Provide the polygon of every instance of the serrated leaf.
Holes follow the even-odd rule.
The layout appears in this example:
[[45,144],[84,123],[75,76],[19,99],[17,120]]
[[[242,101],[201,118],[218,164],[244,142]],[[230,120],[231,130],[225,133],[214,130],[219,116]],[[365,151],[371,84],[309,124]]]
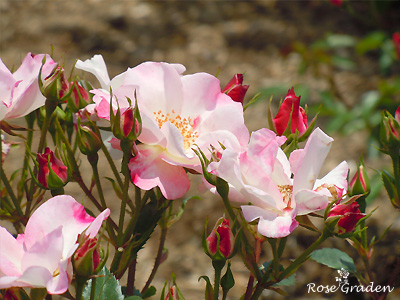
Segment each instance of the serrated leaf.
[[324,248],[313,251],[310,255],[310,258],[314,260],[319,263],[323,264],[329,267],[340,270],[342,268],[352,273],[356,273],[356,267],[353,260],[349,255],[342,251],[337,249],[331,248]]
[[[95,288],[95,300],[123,300],[124,298],[118,280],[110,272],[105,266],[96,276],[95,281],[96,279]],[[83,291],[82,298],[85,300],[90,300],[91,290],[93,279],[90,279],[85,287]]]

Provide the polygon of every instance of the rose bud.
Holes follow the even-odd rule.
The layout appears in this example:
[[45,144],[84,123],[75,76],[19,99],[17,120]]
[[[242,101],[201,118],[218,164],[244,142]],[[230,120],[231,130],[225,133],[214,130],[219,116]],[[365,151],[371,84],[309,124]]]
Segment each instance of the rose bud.
[[88,91],[77,81],[73,82],[71,82],[72,87],[70,96],[68,99],[69,108],[70,106],[74,112],[78,112],[78,110],[83,108],[87,106],[90,102],[91,104],[91,99]]
[[102,144],[101,138],[89,127],[85,125],[80,125],[80,122],[78,122],[77,130],[78,132],[78,141],[79,141],[78,145],[81,152],[82,153],[86,155],[96,154],[100,149]]
[[243,103],[244,98],[247,91],[249,87],[249,85],[243,85],[243,74],[235,74],[234,76],[222,90],[222,92],[227,94],[233,101]]
[[371,189],[370,185],[370,181],[365,169],[364,165],[361,161],[361,163],[358,167],[357,171],[351,180],[349,184],[349,193],[351,196],[363,194],[367,195],[369,194]]
[[293,86],[288,92],[284,100],[279,109],[277,114],[273,120],[277,135],[283,135],[290,123],[290,132],[294,134],[297,130],[300,136],[306,131],[308,127],[307,116],[304,109],[300,105],[300,96],[296,97]]
[[72,259],[75,272],[78,276],[88,277],[94,274],[96,270],[100,263],[100,257],[99,253],[98,248],[97,238],[90,238],[85,235],[78,235],[78,242],[80,242],[80,246],[75,252]]
[[68,181],[68,168],[64,165],[62,161],[56,157],[49,147],[46,147],[44,154],[37,154],[38,170],[38,174],[37,178],[39,183],[45,188],[52,190],[62,188]]
[[64,75],[64,70],[61,66],[57,66],[50,75],[45,78],[42,88],[42,93],[46,98],[56,102],[64,102],[64,96],[68,95],[69,89],[69,84]]
[[213,230],[206,240],[206,254],[210,256],[214,260],[225,260],[231,257],[233,253],[234,249],[234,237],[230,227],[229,220],[224,218],[220,218],[217,222]]
[[177,287],[174,285],[170,287],[168,293],[165,297],[165,300],[179,300],[179,296],[178,294]]
[[342,216],[339,220],[337,224],[339,228],[338,230],[339,234],[351,232],[355,227],[358,221],[365,216],[359,209],[359,203],[353,202],[349,204],[341,204],[334,206],[328,214],[327,218],[331,217]]

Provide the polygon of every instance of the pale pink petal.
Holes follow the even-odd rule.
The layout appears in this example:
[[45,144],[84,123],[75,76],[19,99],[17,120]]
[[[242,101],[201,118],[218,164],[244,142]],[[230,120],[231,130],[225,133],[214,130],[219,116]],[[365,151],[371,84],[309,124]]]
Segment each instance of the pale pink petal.
[[64,241],[62,233],[62,226],[59,226],[58,228],[46,235],[42,239],[38,239],[27,251],[22,258],[21,265],[23,272],[31,267],[38,266],[44,267],[51,273],[55,272],[58,266],[59,262],[62,258],[63,251]]
[[159,187],[164,197],[171,200],[183,197],[190,187],[190,182],[183,167],[172,165],[166,162],[160,158],[160,155],[163,150],[162,148],[155,146],[138,145],[138,154],[130,160],[129,167],[133,183],[141,189],[148,190],[157,186]]
[[317,127],[312,133],[309,138],[304,149],[301,160],[297,164],[297,169],[294,174],[293,187],[293,193],[295,194],[301,189],[307,189],[312,190],[313,187],[319,173],[326,157],[330,149],[333,139],[327,135],[321,130]]
[[25,232],[25,244],[28,249],[35,243],[37,239],[51,232],[60,226],[63,226],[62,230],[64,239],[64,246],[63,255],[65,258],[71,247],[74,247],[78,234],[82,233],[95,219],[86,213],[84,207],[73,198],[67,195],[60,195],[50,199],[40,206],[32,215],[27,224]]
[[124,84],[132,85],[136,85],[139,87],[137,91],[137,96],[139,107],[140,109],[143,105],[150,112],[156,112],[160,110],[164,113],[171,113],[173,109],[178,115],[180,112],[183,99],[182,85],[180,75],[174,66],[166,63],[149,62],[145,62],[127,71],[125,77]]
[[[180,131],[170,122],[165,122],[161,128],[161,131],[164,135],[166,139],[166,150],[172,154],[172,155],[180,157],[186,157],[186,152],[184,146],[184,142],[183,137]],[[199,161],[198,164],[200,163]]]
[[154,145],[158,145],[164,147],[166,146],[166,139],[160,128],[158,126],[154,118],[154,116],[147,112],[145,108],[141,110],[140,111],[142,122],[142,131],[139,137],[138,136],[138,140],[145,144]]
[[230,102],[224,105],[220,105],[213,110],[203,116],[200,124],[197,129],[200,136],[212,131],[219,130],[224,130],[232,132],[236,137],[240,144],[244,146],[248,144],[249,138],[249,133],[247,127],[244,125],[243,110],[242,104],[237,102],[232,101],[227,95],[224,96],[228,97]]
[[324,188],[317,192],[310,190],[301,190],[294,194],[294,197],[296,202],[299,215],[303,215],[323,209],[325,209],[329,202],[329,197],[331,197],[331,194],[328,189]]
[[315,184],[314,189],[324,184],[333,185],[341,189],[344,189],[344,193],[347,189],[348,181],[347,182],[347,177],[349,169],[348,165],[346,161],[341,162],[336,168],[332,170],[326,175],[322,178],[317,180]]
[[22,245],[4,228],[0,226],[0,272],[9,276],[20,276],[22,271],[21,268],[21,260],[24,253]]
[[278,148],[278,150],[276,156],[276,160],[275,160],[272,174],[270,176],[273,181],[278,185],[292,185],[290,166],[290,165],[285,153],[283,152],[281,148]]
[[86,235],[90,237],[88,238],[93,238],[96,236],[102,225],[103,221],[107,219],[110,214],[110,210],[111,209],[107,208],[102,212],[101,212],[89,226],[85,232]]
[[[49,294],[62,294],[67,291],[68,288],[72,277],[69,277],[68,273],[67,272],[61,264],[59,264],[58,269],[58,275],[52,278],[52,280],[48,282],[47,286],[46,287]],[[71,262],[69,265],[72,266]]]
[[88,59],[84,61],[78,60],[75,65],[75,68],[83,70],[93,74],[98,80],[100,83],[101,87],[107,90],[110,84],[110,80],[107,69],[106,65],[102,56],[100,55],[95,55],[90,59]]
[[258,232],[262,235],[271,238],[279,238],[287,236],[298,226],[298,222],[296,221],[291,213],[286,213],[281,215],[276,212],[269,210],[262,209],[256,206],[245,205],[241,207],[245,219],[249,222],[259,219],[258,228]]
[[[209,74],[205,73],[195,73],[197,74],[186,75],[181,78],[183,87],[184,97],[185,100],[182,107],[182,113],[189,116],[194,115],[199,115],[206,111],[210,111],[214,109],[219,101],[229,101],[225,98],[229,97],[221,93],[220,82],[217,78]],[[233,102],[230,98],[229,102]],[[221,98],[218,97],[221,95]]]
[[30,268],[26,269],[22,276],[17,279],[16,280],[11,286],[28,287],[45,288],[49,282],[51,282],[53,275],[47,268],[40,266],[31,266]]

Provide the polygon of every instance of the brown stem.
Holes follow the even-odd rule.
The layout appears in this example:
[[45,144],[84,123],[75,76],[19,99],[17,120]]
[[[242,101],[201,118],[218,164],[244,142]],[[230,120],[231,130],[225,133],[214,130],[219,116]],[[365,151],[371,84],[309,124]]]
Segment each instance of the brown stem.
[[162,256],[168,228],[167,227],[163,227],[161,231],[160,241],[157,254],[156,256],[154,265],[150,275],[146,283],[141,292],[142,294],[147,290],[151,283],[154,278],[159,266],[161,263]]
[[135,257],[132,263],[129,267],[128,272],[127,286],[127,290],[126,291],[128,296],[129,296],[133,295],[134,291],[135,274],[136,270],[137,257]]

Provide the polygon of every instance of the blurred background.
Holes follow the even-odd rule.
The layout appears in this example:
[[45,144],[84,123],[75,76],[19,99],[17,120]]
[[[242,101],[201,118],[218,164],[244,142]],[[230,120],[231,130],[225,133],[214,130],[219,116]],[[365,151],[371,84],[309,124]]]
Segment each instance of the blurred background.
[[[389,161],[379,153],[379,124],[382,110],[386,109],[393,114],[400,103],[400,69],[399,54],[391,35],[400,29],[400,1],[273,1],[112,1],[90,0],[49,1],[33,0],[0,0],[0,58],[10,68],[17,68],[27,52],[38,53],[53,53],[54,60],[65,62],[65,70],[71,70],[76,59],[86,60],[96,54],[103,54],[111,78],[131,67],[145,61],[162,61],[185,64],[187,74],[198,72],[217,73],[223,87],[235,73],[244,73],[244,84],[251,84],[246,99],[260,92],[260,100],[245,111],[246,124],[251,132],[267,125],[267,105],[272,95],[274,112],[289,88],[294,86],[296,95],[301,95],[302,106],[307,104],[309,121],[320,111],[317,125],[336,139],[323,172],[330,170],[342,161],[347,159],[354,174],[359,157],[363,157],[373,184],[368,211],[379,206],[369,222],[371,232],[379,236],[389,225],[393,224],[387,236],[375,249],[371,263],[378,279],[385,283],[399,251],[400,213],[393,209],[382,186],[377,168],[389,167]],[[200,275],[213,275],[211,263],[200,247],[205,218],[209,219],[210,228],[223,213],[223,207],[219,198],[204,192],[201,200],[189,200],[183,218],[170,230],[166,245],[169,250],[168,260],[162,264],[154,283],[159,292],[166,281],[172,279],[172,271],[176,274],[177,282],[186,299],[203,299],[205,282],[197,280]],[[354,295],[332,294],[307,294],[307,283],[335,285],[335,271],[311,261],[298,270],[296,284],[285,289],[288,298],[309,298],[356,299]],[[284,257],[289,260],[297,255],[315,240],[315,234],[299,228],[290,236]],[[153,238],[139,254],[138,287],[143,286],[151,269],[156,250],[158,231]],[[248,272],[239,260],[233,260],[233,268],[236,284],[230,299],[239,299],[247,284]],[[362,268],[355,251],[347,242],[336,238],[325,243],[325,247],[338,247],[354,258],[357,265]],[[269,247],[264,245],[262,260],[271,257]],[[282,299],[278,295],[266,292],[263,299]],[[118,203],[109,198],[110,207],[118,208]],[[194,183],[190,194],[200,194]],[[389,294],[389,299],[397,299],[399,292]],[[83,196],[76,195],[78,200],[84,201]]]

